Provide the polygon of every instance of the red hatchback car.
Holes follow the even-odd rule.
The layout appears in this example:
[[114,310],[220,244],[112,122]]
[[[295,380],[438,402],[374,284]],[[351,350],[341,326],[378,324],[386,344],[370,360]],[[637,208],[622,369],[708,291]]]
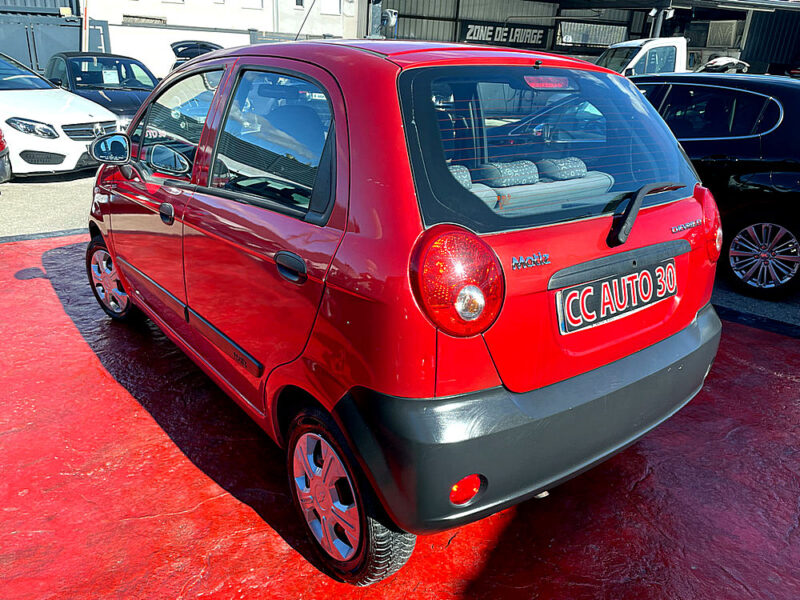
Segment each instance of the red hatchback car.
[[709,301],[722,239],[718,210],[667,126],[626,78],[588,63],[559,56],[499,48],[411,42],[340,41],[264,45],[214,52],[195,59],[163,80],[125,133],[102,136],[91,152],[101,162],[91,210],[87,271],[100,306],[115,320],[144,311],[285,450],[291,495],[328,572],[360,586],[382,579],[401,567],[413,551],[415,535],[463,525],[538,494],[608,458],[675,413],[700,390],[717,351],[721,325]]

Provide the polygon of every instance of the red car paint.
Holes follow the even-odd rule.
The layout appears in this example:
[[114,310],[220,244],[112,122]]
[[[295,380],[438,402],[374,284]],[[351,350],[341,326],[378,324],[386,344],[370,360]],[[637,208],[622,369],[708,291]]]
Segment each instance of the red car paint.
[[[540,227],[480,235],[504,272],[504,299],[497,318],[477,334],[458,336],[438,328],[414,294],[413,255],[426,236],[409,159],[397,83],[400,71],[430,66],[509,65],[611,73],[592,64],[559,56],[508,49],[429,44],[362,41],[255,46],[205,55],[164,79],[153,97],[186,74],[216,66],[225,70],[205,121],[192,172],[183,178],[155,173],[148,182],[125,179],[118,167],[107,166],[99,171],[92,227],[103,234],[113,254],[136,268],[119,263],[135,302],[278,442],[283,444],[278,408],[285,392],[301,389],[329,410],[351,389],[364,388],[394,397],[425,398],[449,396],[502,386],[513,392],[526,392],[571,378],[640,351],[688,327],[710,299],[716,258],[708,248],[717,237],[718,215],[709,193],[699,186],[676,201],[641,209],[626,244],[611,248],[606,240],[614,219],[611,214]],[[238,72],[243,67],[300,73],[319,82],[328,94],[336,127],[336,185],[333,209],[325,227],[209,193],[211,161]],[[663,282],[641,283],[638,272],[609,286],[619,296],[605,310],[621,310],[626,303],[619,286],[637,286],[640,299],[665,286],[669,292],[652,306],[568,336],[561,333],[555,308],[558,290],[548,288],[548,280],[565,267],[673,240],[686,240],[692,249],[664,268]],[[301,287],[278,276],[277,252],[290,251],[304,258],[308,276]],[[569,299],[574,322],[591,322],[597,317],[586,294]],[[166,226],[158,211],[165,200],[175,206],[175,223]],[[537,267],[514,272],[511,265],[523,257]],[[693,222],[706,224],[673,232],[671,225]],[[130,128],[133,132],[149,104],[145,103]],[[229,340],[247,351],[247,356],[230,347]],[[206,324],[190,315],[193,310]]]

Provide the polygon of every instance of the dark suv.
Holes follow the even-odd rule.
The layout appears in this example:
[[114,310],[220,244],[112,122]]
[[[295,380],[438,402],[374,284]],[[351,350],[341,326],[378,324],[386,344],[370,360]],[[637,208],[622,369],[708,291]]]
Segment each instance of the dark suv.
[[636,84],[659,111],[691,159],[703,182],[712,192],[719,205],[725,231],[722,263],[723,271],[740,291],[763,298],[774,299],[796,289],[800,282],[800,132],[800,81],[774,76],[706,74],[671,74],[632,78]]

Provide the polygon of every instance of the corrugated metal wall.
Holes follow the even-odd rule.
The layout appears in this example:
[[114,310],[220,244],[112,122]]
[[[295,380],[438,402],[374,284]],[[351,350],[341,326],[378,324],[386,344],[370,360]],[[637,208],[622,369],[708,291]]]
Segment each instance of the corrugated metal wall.
[[458,20],[470,20],[496,22],[503,22],[508,17],[516,17],[509,22],[537,25],[554,25],[552,17],[557,13],[558,4],[523,0],[416,0],[383,0],[383,8],[398,10],[397,38],[442,41],[456,41]]
[[456,30],[454,21],[402,18],[398,20],[397,37],[402,39],[421,40],[427,40],[447,42],[451,42],[455,40]]
[[742,54],[740,59],[751,63],[755,62],[781,64],[788,64],[800,58],[800,12],[778,11],[774,13],[754,12],[752,18],[750,27]]
[[521,19],[509,19],[510,21],[529,24],[552,25],[552,19],[546,18],[556,15],[558,5],[553,3],[535,2],[524,0],[461,0],[460,13],[459,18],[482,21],[504,22],[506,17],[540,17],[536,19],[529,18]]
[[456,8],[457,4],[456,0],[384,0],[382,5],[384,9],[397,9],[401,17],[409,15],[425,17],[445,18],[454,19],[456,16]]
[[58,14],[61,7],[67,7],[72,9],[72,13],[76,15],[79,14],[78,0],[0,0],[0,13],[15,13],[38,14]]

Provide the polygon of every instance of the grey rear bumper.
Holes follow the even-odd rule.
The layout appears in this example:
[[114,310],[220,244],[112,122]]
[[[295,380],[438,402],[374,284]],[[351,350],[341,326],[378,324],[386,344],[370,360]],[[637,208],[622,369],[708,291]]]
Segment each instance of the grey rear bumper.
[[[675,335],[616,362],[547,387],[517,395],[501,387],[444,399],[412,399],[392,397],[363,389],[354,390],[338,403],[334,413],[354,448],[359,461],[389,516],[403,529],[415,533],[433,532],[470,522],[531,497],[574,476],[623,449],[676,412],[699,392],[716,354],[722,325],[710,304],[699,311],[694,322]],[[475,501],[464,507],[453,506],[448,499],[451,485],[472,472],[485,476],[486,484]]]

